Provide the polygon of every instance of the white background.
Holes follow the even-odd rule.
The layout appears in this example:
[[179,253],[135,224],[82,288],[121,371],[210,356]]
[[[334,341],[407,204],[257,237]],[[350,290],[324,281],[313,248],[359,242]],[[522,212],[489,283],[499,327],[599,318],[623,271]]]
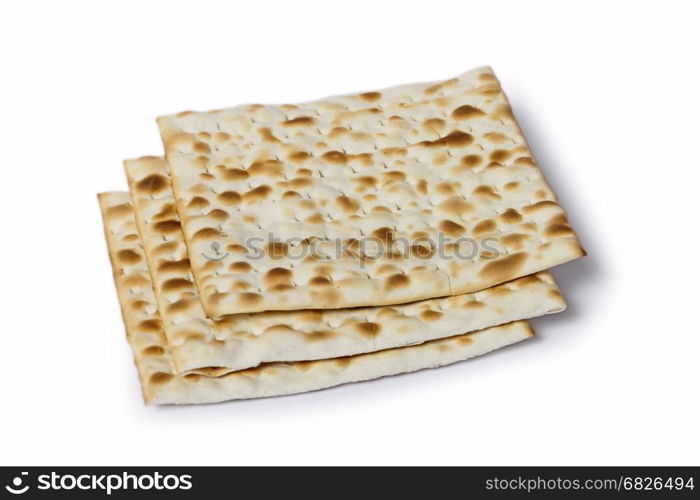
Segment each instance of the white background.
[[[698,385],[700,381],[699,262],[700,124],[699,15],[690,2],[622,3],[412,1],[289,2],[138,2],[5,2],[0,9],[0,136],[1,298],[0,339],[0,462],[5,464],[698,464],[700,457]],[[415,81],[445,79],[483,63],[495,67],[542,169],[567,210],[589,256],[554,271],[571,307],[563,314],[534,321],[538,339],[451,367],[297,396],[195,407],[146,407],[142,403],[113,288],[95,192],[125,189],[121,159],[162,152],[153,117],[187,109],[210,109],[248,102],[291,102]]]

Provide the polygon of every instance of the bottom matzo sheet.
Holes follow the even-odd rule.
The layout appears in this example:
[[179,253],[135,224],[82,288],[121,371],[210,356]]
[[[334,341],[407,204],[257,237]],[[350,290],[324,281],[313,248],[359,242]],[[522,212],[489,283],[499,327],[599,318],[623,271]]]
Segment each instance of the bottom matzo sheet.
[[[218,377],[191,373],[183,375],[175,373],[169,345],[163,330],[150,275],[141,271],[130,272],[126,262],[136,265],[146,260],[134,222],[133,231],[115,233],[105,223],[105,232],[112,268],[128,339],[133,351],[145,402],[151,404],[177,404],[210,403],[229,400],[283,395],[311,391],[347,383],[367,380],[444,365],[471,358],[531,337],[534,333],[526,321],[518,321],[470,333],[427,342],[422,344],[339,358],[311,361],[266,363],[254,368],[227,373]],[[104,219],[110,212],[130,210],[123,202],[125,193],[103,193],[98,196]]]

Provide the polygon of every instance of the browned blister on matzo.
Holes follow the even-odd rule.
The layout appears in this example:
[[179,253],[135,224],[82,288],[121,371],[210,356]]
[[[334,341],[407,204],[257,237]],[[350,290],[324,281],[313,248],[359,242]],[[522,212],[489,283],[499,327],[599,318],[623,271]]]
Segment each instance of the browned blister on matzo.
[[[158,119],[194,274],[207,316],[270,310],[323,309],[401,303],[480,290],[566,262],[584,254],[562,208],[538,168],[495,75],[489,68],[478,68],[441,83],[409,85],[295,105],[250,105],[208,112],[186,112]],[[211,260],[212,244],[229,258],[219,261]],[[366,241],[381,242],[382,252],[368,251]],[[252,241],[265,241],[253,258],[250,251]],[[338,242],[349,251],[338,253]]]
[[330,310],[274,311],[231,315],[214,320],[206,317],[192,276],[189,259],[171,189],[167,168],[163,159],[156,157],[143,157],[124,162],[138,228],[152,279],[163,325],[177,371],[213,374],[252,367],[264,362],[310,360],[352,355],[434,340],[509,322],[561,311],[565,303],[551,275],[545,271],[478,292],[399,305]]
[[235,399],[263,397],[311,391],[346,383],[365,380],[448,364],[477,356],[531,337],[534,333],[524,320],[471,333],[411,346],[358,355],[315,361],[264,364],[256,368],[226,373],[219,376],[209,376],[197,373],[179,374],[175,371],[169,343],[164,331],[144,253],[139,238],[128,193],[102,193],[99,197],[108,249],[128,339],[133,351],[145,401],[156,404],[175,404],[206,403]]

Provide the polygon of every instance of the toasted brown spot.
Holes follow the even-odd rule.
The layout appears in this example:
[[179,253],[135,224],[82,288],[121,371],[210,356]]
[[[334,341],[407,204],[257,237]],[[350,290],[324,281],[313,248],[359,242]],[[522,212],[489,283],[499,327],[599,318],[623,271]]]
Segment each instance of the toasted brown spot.
[[[490,115],[494,118],[499,119],[503,119],[511,123],[515,121],[512,111],[511,107],[507,104],[502,104]],[[500,92],[500,90],[496,90],[496,94]]]
[[131,310],[140,310],[145,308],[151,304],[147,301],[141,300],[135,300],[130,303]]
[[359,203],[353,199],[343,195],[344,196],[338,196],[335,200],[336,204],[340,207],[343,212],[348,213],[353,213],[359,210]]
[[167,311],[170,313],[175,313],[187,310],[191,304],[193,299],[190,297],[185,297],[171,303],[167,305]]
[[465,156],[461,158],[461,165],[472,168],[481,164],[483,160],[481,156],[476,154],[471,154]]
[[381,325],[373,322],[360,322],[355,325],[355,328],[359,334],[366,338],[371,338],[376,337],[379,333],[381,329]]
[[287,250],[287,246],[284,242],[278,241],[270,241],[266,246],[266,252],[267,256],[274,260],[278,260],[283,258],[286,254]]
[[518,186],[519,188],[520,183],[516,181],[512,181],[505,184],[504,187],[505,190],[512,190],[517,188]]
[[242,197],[243,201],[250,204],[261,201],[267,198],[272,191],[272,187],[265,185],[261,185],[245,193]]
[[196,196],[191,199],[187,205],[187,209],[200,210],[208,206],[210,204],[206,198],[200,196]]
[[468,133],[460,131],[455,131],[442,138],[432,141],[424,141],[419,143],[420,146],[431,148],[440,147],[463,147],[473,143],[473,137]]
[[229,287],[230,291],[235,292],[243,292],[248,291],[251,287],[252,289],[252,285],[246,281],[241,280],[237,280],[239,281],[236,281]]
[[527,214],[531,214],[532,213],[548,207],[554,208],[558,208],[557,203],[548,200],[544,200],[528,206],[523,207],[521,210]]
[[295,199],[300,199],[302,198],[301,194],[296,191],[290,190],[285,192],[284,192],[282,196],[282,199],[286,200]]
[[394,240],[394,232],[392,228],[386,227],[382,227],[375,230],[371,233],[373,237],[383,241],[389,242]]
[[512,208],[509,208],[503,213],[499,216],[500,220],[509,224],[520,223],[523,219],[522,215],[516,210]]
[[420,179],[416,184],[416,189],[418,193],[423,195],[427,194],[427,181],[424,179]]
[[479,276],[492,283],[501,283],[507,281],[516,277],[520,270],[524,265],[528,258],[527,252],[517,252],[509,255],[501,259],[487,263],[479,273]]
[[203,239],[207,239],[220,238],[222,234],[217,229],[211,228],[203,228],[196,232],[193,236],[193,240]]
[[473,211],[474,206],[464,200],[459,196],[452,196],[441,202],[437,207],[438,209],[446,213],[453,215],[461,215]]
[[141,255],[134,251],[129,249],[124,249],[117,252],[117,258],[120,262],[128,265],[132,265],[141,261],[142,259]]
[[133,287],[142,286],[146,286],[150,285],[150,280],[141,272],[135,272],[130,274],[129,274],[122,278],[122,283],[126,286]]
[[218,194],[217,199],[222,203],[228,205],[235,205],[241,202],[242,198],[240,194],[234,191],[226,191]]
[[364,166],[371,166],[372,164],[373,155],[370,153],[358,153],[360,154],[347,155],[349,159],[351,159],[359,163]]
[[298,362],[294,362],[292,366],[296,370],[300,372],[306,372],[318,363],[318,361],[296,361]]
[[466,302],[462,305],[463,308],[470,309],[479,309],[485,307],[485,303],[475,300],[471,300]]
[[484,134],[484,138],[493,143],[500,143],[505,141],[509,138],[505,134],[498,132],[489,132]]
[[376,206],[371,209],[372,213],[383,213],[390,214],[393,212],[388,207],[384,206]]
[[410,283],[410,279],[408,276],[401,274],[395,274],[385,279],[385,288],[388,289],[400,288],[408,286]]
[[289,160],[295,163],[302,163],[307,160],[312,156],[309,152],[303,151],[296,151],[296,152],[289,154],[287,157]]
[[351,364],[354,360],[355,358],[352,356],[344,356],[346,357],[342,357],[333,359],[333,363],[338,367],[341,368],[345,368]]
[[160,320],[154,319],[150,319],[139,322],[136,328],[142,331],[153,332],[159,332],[162,327]]
[[317,213],[314,214],[304,219],[304,222],[310,224],[322,224],[326,221],[325,220],[321,214],[317,212]]
[[161,289],[163,292],[167,292],[185,289],[191,289],[192,283],[188,279],[182,278],[173,278],[168,280],[167,280],[161,285]]
[[424,93],[430,95],[438,92],[450,86],[454,85],[459,82],[457,78],[452,78],[452,79],[442,82],[433,85],[428,87],[424,91]]
[[499,240],[503,245],[516,250],[520,250],[523,246],[523,242],[527,240],[530,236],[520,233],[515,233],[504,236]]
[[169,260],[163,261],[158,264],[158,270],[163,272],[174,271],[189,271],[191,267],[190,260],[187,258],[179,260]]
[[164,242],[156,246],[153,252],[156,255],[171,254],[177,249],[178,245],[178,241],[167,241],[169,242]]
[[331,280],[325,277],[321,276],[315,276],[309,280],[308,284],[312,286],[328,286],[332,284]]
[[377,183],[377,179],[371,176],[360,176],[350,179],[354,182],[364,187],[375,187],[376,183]]
[[263,299],[262,295],[255,293],[247,292],[243,292],[238,294],[238,301],[241,305],[246,307],[255,306],[259,304]]
[[276,267],[268,271],[263,278],[264,283],[267,285],[273,285],[282,283],[286,284],[292,277],[292,271],[286,268]]
[[453,221],[449,220],[442,220],[439,224],[439,229],[448,236],[455,237],[462,235],[465,231],[465,227]]
[[193,146],[193,151],[197,153],[203,154],[207,154],[211,153],[209,145],[203,142],[196,142]]
[[281,141],[275,136],[273,134],[270,128],[266,127],[262,127],[258,129],[258,132],[264,142],[275,143],[281,143]]
[[552,217],[547,221],[547,225],[559,224],[568,225],[569,225],[568,220],[565,214],[564,213],[560,213]]
[[304,340],[311,343],[330,339],[338,335],[330,330],[318,330],[308,333],[304,336]]
[[410,256],[414,258],[423,259],[427,259],[433,257],[436,251],[436,248],[428,242],[424,242],[411,245],[410,250]]
[[563,224],[552,224],[547,226],[544,232],[544,235],[549,238],[554,238],[568,236],[573,236],[574,232],[570,226]]
[[400,314],[398,312],[395,308],[389,307],[382,307],[377,313],[377,317],[381,318],[386,317],[394,317]]
[[406,173],[396,170],[391,171],[387,171],[382,174],[383,181],[386,183],[400,181],[404,181],[406,178]]
[[535,166],[536,164],[533,158],[532,158],[528,156],[522,156],[524,157],[519,157],[514,160],[514,164],[519,165],[531,166]]
[[185,336],[185,340],[188,342],[193,342],[204,341],[206,338],[203,334],[199,332],[191,331]]
[[389,156],[405,156],[407,153],[407,148],[393,147],[391,148],[386,148],[382,149],[382,152]]
[[165,350],[160,346],[156,345],[152,345],[141,351],[142,355],[150,357],[151,356],[159,356],[164,354]]
[[512,153],[509,151],[501,149],[497,149],[492,152],[489,156],[490,160],[496,162],[502,162],[506,160],[510,157]]
[[155,215],[153,217],[154,220],[161,220],[175,217],[177,219],[177,212],[173,203],[166,203],[159,212]]
[[456,339],[459,344],[463,345],[467,345],[472,344],[473,340],[470,335],[462,335],[464,336],[460,336]]
[[347,162],[347,157],[344,153],[337,151],[331,151],[324,153],[321,157],[322,159],[329,163],[337,165],[345,165]]
[[512,292],[509,287],[505,285],[498,286],[489,288],[485,291],[489,296],[494,297],[503,297],[508,295]]
[[331,139],[336,139],[350,132],[349,128],[343,127],[334,127],[329,131],[328,136]]
[[472,232],[475,236],[495,231],[497,227],[496,223],[491,219],[487,219],[480,222],[473,227]]
[[303,188],[311,186],[313,184],[313,180],[310,177],[304,176],[300,177],[296,177],[290,181],[290,185],[294,188]]
[[154,194],[160,192],[168,186],[168,182],[166,178],[162,176],[157,174],[153,174],[144,178],[136,184],[136,189],[141,192],[146,193]]
[[420,318],[425,321],[431,322],[439,319],[444,315],[441,312],[432,310],[425,310],[420,313]]
[[445,195],[452,195],[459,186],[459,183],[448,181],[444,181],[439,183],[435,186],[435,190],[438,194]]
[[210,211],[206,214],[209,218],[214,220],[218,222],[222,222],[228,219],[229,215],[225,210],[216,208]]
[[453,110],[451,114],[452,118],[459,120],[466,120],[486,115],[483,111],[473,106],[469,105],[463,105]]
[[474,189],[471,193],[475,196],[481,196],[489,198],[493,200],[500,200],[501,196],[495,192],[493,188],[490,186],[485,185],[481,185]]
[[437,133],[441,131],[445,126],[445,120],[438,118],[430,118],[423,121],[422,125],[424,129],[428,131]]
[[249,172],[243,169],[237,168],[223,168],[225,169],[220,169],[218,174],[222,180],[229,181],[241,181],[246,179],[250,176]]
[[233,263],[229,265],[229,270],[236,273],[242,273],[249,272],[252,270],[252,266],[248,263],[243,261],[239,261]]
[[299,117],[287,120],[282,123],[283,126],[294,126],[311,125],[315,122],[314,117],[306,116]]
[[398,269],[395,265],[391,264],[383,264],[375,270],[373,274],[375,277],[379,277],[385,275],[391,274],[395,274],[399,270]]
[[260,175],[268,177],[280,177],[284,176],[284,169],[281,161],[269,159],[268,160],[258,161],[252,163],[246,171],[251,175]]
[[372,102],[377,100],[381,98],[382,94],[379,92],[367,92],[359,94],[360,99],[367,102]]
[[124,216],[128,214],[131,215],[132,211],[131,205],[128,203],[124,203],[110,207],[106,210],[108,217],[117,217]]
[[181,223],[177,220],[163,220],[165,221],[160,221],[153,224],[153,229],[157,232],[163,234],[167,234],[179,231],[181,230]]
[[152,374],[149,378],[149,384],[154,385],[162,385],[168,382],[173,379],[173,375],[165,372],[157,372]]
[[231,135],[225,132],[217,132],[214,136],[214,138],[218,143],[222,143],[227,141],[231,139]]

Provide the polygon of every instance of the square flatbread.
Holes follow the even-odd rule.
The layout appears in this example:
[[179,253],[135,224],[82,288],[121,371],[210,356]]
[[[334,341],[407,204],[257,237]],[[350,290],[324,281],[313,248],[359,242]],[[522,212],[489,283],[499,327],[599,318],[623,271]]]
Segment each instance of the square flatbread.
[[[562,209],[537,166],[492,69],[481,67],[440,83],[408,85],[294,105],[250,105],[207,112],[185,112],[158,119],[194,274],[208,317],[247,312],[393,304],[478,291],[585,255]],[[212,260],[212,251],[220,248],[226,259]]]
[[282,395],[310,391],[346,383],[365,380],[448,364],[477,356],[531,337],[534,333],[524,320],[467,334],[433,341],[418,345],[341,358],[293,363],[268,363],[252,369],[227,373],[218,377],[191,373],[183,375],[175,373],[167,339],[163,331],[149,273],[144,267],[145,258],[126,193],[102,193],[99,197],[108,249],[128,340],[132,349],[146,403],[165,404],[209,403],[227,400]]
[[253,367],[265,362],[325,359],[393,348],[456,335],[514,321],[562,311],[566,305],[551,275],[545,271],[478,292],[399,305],[330,310],[276,311],[237,314],[215,319],[207,318],[202,308],[200,297],[192,277],[187,251],[175,206],[166,165],[161,157],[144,157],[124,162],[138,229],[152,278],[164,330],[167,337],[176,372],[196,371],[213,374]]

